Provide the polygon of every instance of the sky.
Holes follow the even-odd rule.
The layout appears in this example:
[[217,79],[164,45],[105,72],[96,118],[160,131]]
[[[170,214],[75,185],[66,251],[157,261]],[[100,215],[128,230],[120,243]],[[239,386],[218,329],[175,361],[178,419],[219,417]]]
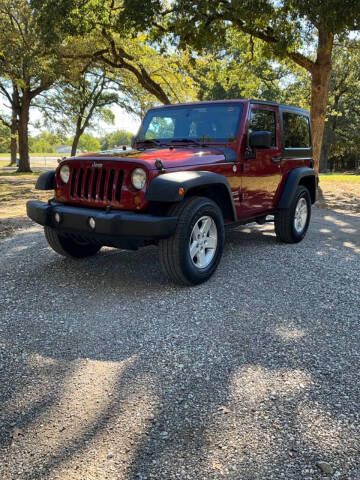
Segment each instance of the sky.
[[[114,124],[107,124],[103,122],[99,123],[99,129],[89,130],[88,129],[88,133],[97,137],[101,137],[108,133],[111,133],[117,130],[125,130],[134,134],[136,134],[140,125],[140,119],[134,115],[129,114],[126,110],[122,109],[117,105],[110,107],[115,116]],[[31,123],[35,124],[42,120],[42,115],[40,111],[34,108],[31,111],[30,119],[31,117]],[[44,127],[40,128],[33,127],[35,126],[30,124],[29,129],[30,135],[34,136],[38,134],[45,129]]]
[[137,132],[140,125],[140,119],[128,113],[123,109],[116,105],[111,108],[115,116],[115,120],[114,125],[109,125],[103,124],[102,127],[106,133],[111,132],[117,130],[125,130],[135,134]]

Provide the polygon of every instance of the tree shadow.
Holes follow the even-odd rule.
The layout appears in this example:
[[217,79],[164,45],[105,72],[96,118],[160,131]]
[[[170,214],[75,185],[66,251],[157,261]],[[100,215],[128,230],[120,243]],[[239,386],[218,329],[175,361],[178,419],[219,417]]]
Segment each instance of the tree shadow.
[[[207,478],[253,479],[276,478],[322,478],[315,464],[319,460],[328,460],[340,474],[352,479],[360,475],[358,398],[359,318],[354,307],[357,293],[351,282],[358,277],[358,269],[348,270],[349,259],[357,258],[357,253],[343,245],[342,235],[348,233],[356,245],[356,235],[340,229],[358,228],[352,217],[332,215],[327,221],[328,212],[315,215],[308,239],[298,245],[276,245],[272,227],[243,228],[230,234],[224,257],[216,275],[207,283],[189,290],[169,284],[161,274],[155,247],[131,253],[106,249],[99,255],[83,262],[73,262],[53,255],[37,229],[1,242],[0,250],[3,260],[0,273],[8,281],[3,292],[1,332],[2,400],[3,445],[0,454],[0,473],[7,479],[104,478],[144,479]],[[8,434],[16,426],[23,431],[12,441]],[[329,297],[329,277],[334,283]],[[326,263],[320,253],[331,257]]]

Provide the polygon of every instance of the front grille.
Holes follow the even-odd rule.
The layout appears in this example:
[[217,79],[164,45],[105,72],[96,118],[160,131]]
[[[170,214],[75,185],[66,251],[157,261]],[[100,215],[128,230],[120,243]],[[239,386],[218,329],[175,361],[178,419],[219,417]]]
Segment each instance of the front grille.
[[73,168],[72,166],[69,180],[70,184],[70,195],[73,200],[82,200],[91,202],[96,201],[107,203],[120,203],[123,178],[123,171],[104,167],[100,168],[90,167]]

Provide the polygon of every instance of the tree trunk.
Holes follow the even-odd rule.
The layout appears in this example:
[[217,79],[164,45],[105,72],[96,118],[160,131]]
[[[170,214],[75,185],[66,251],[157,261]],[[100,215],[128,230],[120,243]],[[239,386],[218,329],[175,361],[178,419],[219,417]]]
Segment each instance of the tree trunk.
[[19,120],[18,128],[19,142],[19,148],[20,160],[19,165],[18,172],[31,172],[29,158],[28,130],[29,118],[30,100],[25,91],[21,102]]
[[315,170],[319,172],[321,152],[325,124],[326,112],[328,97],[328,91],[331,68],[331,58],[333,42],[333,35],[319,31],[319,38],[317,50],[317,58],[315,64],[312,69],[312,77],[311,86],[312,90],[311,99],[311,110],[310,110],[312,129],[313,152],[314,166]]
[[11,160],[10,164],[11,166],[16,164],[17,154],[17,134],[18,130],[17,119],[16,111],[13,109],[12,113],[11,132],[11,143],[10,148],[11,156]]
[[81,135],[82,134],[78,131],[76,131],[73,141],[71,151],[71,156],[75,156],[77,152],[78,145]]

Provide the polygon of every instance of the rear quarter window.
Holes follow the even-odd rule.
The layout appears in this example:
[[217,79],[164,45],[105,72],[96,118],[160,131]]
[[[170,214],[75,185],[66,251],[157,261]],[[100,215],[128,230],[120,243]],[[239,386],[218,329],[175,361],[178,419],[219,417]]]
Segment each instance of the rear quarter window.
[[288,112],[283,112],[283,140],[285,148],[310,148],[311,146],[310,126],[309,119],[306,115]]

